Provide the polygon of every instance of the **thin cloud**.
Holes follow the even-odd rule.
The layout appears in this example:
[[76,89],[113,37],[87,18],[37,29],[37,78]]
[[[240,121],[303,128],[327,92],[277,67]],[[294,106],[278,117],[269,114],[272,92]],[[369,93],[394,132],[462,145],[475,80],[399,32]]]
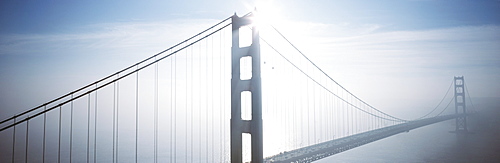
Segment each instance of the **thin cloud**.
[[118,23],[96,24],[87,26],[84,33],[56,34],[27,34],[23,35],[17,34],[8,34],[0,37],[0,55],[24,55],[39,51],[47,51],[55,53],[62,50],[74,49],[74,52],[78,53],[78,50],[101,50],[108,51],[111,49],[150,49],[158,51],[163,48],[166,48],[185,39],[210,26],[219,20],[205,19],[186,19],[184,20],[176,20],[165,22],[126,22]]
[[[473,26],[464,26],[436,29],[397,31],[386,30],[386,26],[373,24],[369,25],[360,25],[348,23],[331,24],[307,22],[294,22],[275,25],[278,29],[315,63],[348,89],[369,101],[373,101],[376,106],[391,106],[380,101],[378,94],[384,92],[384,99],[411,99],[416,97],[425,99],[422,103],[427,103],[442,96],[436,94],[435,91],[442,89],[440,83],[446,85],[453,76],[462,75],[467,77],[469,86],[477,92],[472,96],[481,97],[499,97],[498,88],[484,88],[485,85],[496,85],[493,81],[500,80],[500,58],[498,54],[500,47],[500,26],[491,25]],[[390,90],[395,84],[397,89]],[[372,84],[366,86],[367,82]]]

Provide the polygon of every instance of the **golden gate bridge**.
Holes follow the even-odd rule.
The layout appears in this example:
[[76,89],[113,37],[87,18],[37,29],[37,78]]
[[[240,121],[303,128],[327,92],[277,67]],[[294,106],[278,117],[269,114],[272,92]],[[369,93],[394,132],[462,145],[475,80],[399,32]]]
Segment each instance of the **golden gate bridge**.
[[[467,132],[467,116],[474,113],[466,109],[466,94],[470,100],[463,76],[454,77],[443,98],[435,108],[424,115],[410,120],[396,117],[370,105],[349,91],[332,78],[313,62],[271,24],[257,23],[258,13],[254,11],[239,18],[236,14],[169,48],[108,76],[45,103],[1,121],[0,135],[2,142],[0,160],[7,162],[310,162],[384,138],[420,127],[451,119],[456,121],[455,132]],[[452,106],[456,107],[452,113],[442,114]]]

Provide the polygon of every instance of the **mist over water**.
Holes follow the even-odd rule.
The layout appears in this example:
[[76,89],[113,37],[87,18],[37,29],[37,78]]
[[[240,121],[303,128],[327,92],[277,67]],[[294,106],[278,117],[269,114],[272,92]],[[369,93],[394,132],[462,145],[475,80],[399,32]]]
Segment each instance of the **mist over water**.
[[455,119],[438,123],[413,130],[407,133],[402,133],[349,150],[318,161],[316,162],[416,162],[496,162],[500,161],[500,117],[500,98],[472,98],[478,114],[468,117],[468,128],[471,133],[467,134],[457,134],[449,132],[455,130]]

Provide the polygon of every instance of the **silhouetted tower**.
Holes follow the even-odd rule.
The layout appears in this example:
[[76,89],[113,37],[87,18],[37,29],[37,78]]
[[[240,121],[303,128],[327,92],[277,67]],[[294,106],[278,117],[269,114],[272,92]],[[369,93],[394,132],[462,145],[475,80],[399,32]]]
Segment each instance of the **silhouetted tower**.
[[[232,59],[231,96],[231,162],[242,163],[242,133],[250,134],[251,138],[251,162],[256,163],[263,162],[263,140],[262,117],[261,79],[259,32],[256,26],[252,26],[252,44],[247,47],[240,47],[239,42],[239,28],[246,26],[253,25],[251,19],[252,15],[245,16],[240,18],[235,14],[232,18]],[[251,119],[242,119],[242,98],[241,93],[248,91],[251,95]],[[242,79],[240,75],[241,75],[240,63],[244,57],[248,57],[251,61],[251,75],[250,79]]]
[[[459,77],[454,77],[454,88],[455,102],[455,108],[456,114],[464,114],[468,113],[466,111],[465,97],[464,86],[464,77],[462,76],[457,76]],[[456,118],[456,132],[458,132],[462,131],[467,132],[467,127],[466,118],[465,114],[464,116],[460,116]]]

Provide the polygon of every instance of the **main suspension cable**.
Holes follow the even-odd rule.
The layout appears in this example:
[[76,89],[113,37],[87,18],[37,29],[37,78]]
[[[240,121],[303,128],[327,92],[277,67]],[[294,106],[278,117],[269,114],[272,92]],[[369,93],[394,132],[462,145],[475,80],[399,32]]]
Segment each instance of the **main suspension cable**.
[[[173,46],[158,53],[139,62],[135,63],[135,64],[123,69],[103,78],[85,86],[66,94],[50,101],[33,108],[23,112],[1,121],[0,124],[2,124],[9,121],[13,119],[34,111],[38,110],[38,109],[60,100],[78,92],[79,92],[96,84],[104,81],[116,75],[126,71],[156,57],[185,43],[203,34],[229,20],[233,17],[231,16],[219,22],[212,26],[193,36]],[[221,28],[202,38],[203,39],[224,28],[233,23],[231,21],[229,24],[224,26]],[[58,104],[57,106],[61,105],[62,104]],[[181,48],[181,50],[183,49],[185,48]],[[199,41],[194,41],[197,42]],[[0,130],[1,131],[4,129]]]
[[[266,41],[266,40],[261,37],[259,38],[269,46],[282,57],[289,63],[298,70],[302,73],[308,78],[321,87],[347,104],[355,108],[373,116],[390,121],[404,122],[407,120],[397,119],[391,119],[376,115],[368,112],[356,106],[350,102],[342,98],[336,94],[334,93],[309,75],[293,63],[280,52]],[[385,116],[393,117],[391,116],[386,114],[382,112],[382,114],[387,115]]]
[[447,109],[454,99],[455,98],[452,98],[445,108],[438,114],[434,117],[440,116],[446,109],[447,111]]
[[452,81],[445,95],[434,109],[428,113],[423,116],[416,119],[414,120],[419,120],[424,118],[426,117],[436,110],[441,104],[445,99],[447,96],[449,92],[450,91],[453,84],[453,81]]
[[[33,115],[16,122],[6,126],[0,129],[0,132],[7,129],[11,127],[19,124],[43,114],[56,108],[72,101],[80,98],[97,90],[109,85],[110,84],[118,81],[145,68],[150,66],[160,61],[177,53],[182,50],[183,50],[192,45],[216,33],[232,24],[232,22],[229,23],[210,33],[202,37],[197,40],[192,42],[185,46],[174,51],[169,54],[162,57],[155,61],[149,63],[139,68],[128,73],[113,80],[103,84],[98,87],[85,92],[75,97],[68,100],[62,102],[50,108],[43,111],[37,112],[37,113]],[[3,121],[7,122],[12,119],[20,116],[21,115],[17,115]],[[30,112],[28,111],[24,113],[21,114],[25,114]],[[162,51],[160,54],[167,51]],[[135,64],[136,67],[139,64]],[[43,106],[45,105],[40,105]]]
[[466,83],[465,82],[464,80],[465,89],[466,91],[470,102],[474,112],[476,112],[476,109],[472,102],[471,97],[469,93],[469,91]]
[[320,68],[313,62],[302,52],[293,44],[280,32],[272,25],[268,24],[284,39],[296,50],[308,61],[322,73],[332,81],[349,94],[364,104],[377,111],[387,116],[400,121],[406,121],[408,120],[401,119],[390,115],[386,113],[381,111],[370,105],[353,94],[337,82],[332,78],[325,72]]

